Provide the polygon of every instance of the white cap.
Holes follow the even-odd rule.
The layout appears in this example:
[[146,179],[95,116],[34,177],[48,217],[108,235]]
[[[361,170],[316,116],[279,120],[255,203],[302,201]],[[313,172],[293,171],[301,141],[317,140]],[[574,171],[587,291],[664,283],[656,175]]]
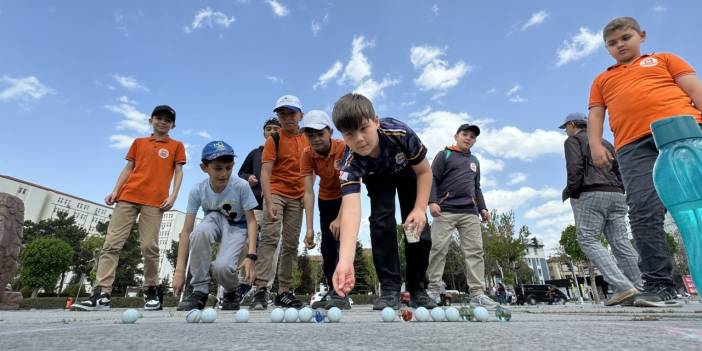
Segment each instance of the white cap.
[[295,96],[291,95],[284,95],[277,100],[275,105],[274,112],[281,108],[287,108],[298,112],[302,112],[302,106],[299,98]]
[[317,130],[321,130],[328,127],[328,128],[333,129],[330,124],[328,115],[324,111],[318,110],[312,110],[305,113],[302,122],[302,129],[309,128]]

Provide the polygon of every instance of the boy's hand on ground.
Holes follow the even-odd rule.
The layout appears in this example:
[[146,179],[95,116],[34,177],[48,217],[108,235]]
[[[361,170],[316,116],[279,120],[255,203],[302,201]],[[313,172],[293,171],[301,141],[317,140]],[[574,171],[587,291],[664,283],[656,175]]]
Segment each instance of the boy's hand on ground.
[[183,289],[184,285],[185,278],[185,274],[176,272],[174,275],[173,281],[172,285],[174,293],[174,296],[179,296]]
[[433,203],[429,205],[430,209],[430,212],[433,217],[437,217],[441,216],[441,209],[439,205],[435,203]]
[[333,236],[336,240],[339,240],[340,232],[340,218],[338,217],[333,221],[331,222],[329,228]]
[[104,200],[107,205],[110,206],[114,204],[116,199],[116,192],[115,192],[108,194]]
[[245,276],[244,281],[251,282],[254,280],[255,274],[255,262],[249,258],[247,258],[239,265],[239,270],[244,270]]
[[314,232],[312,229],[308,229],[304,240],[305,247],[308,249],[313,249],[316,245],[314,241]]
[[605,147],[601,145],[596,146],[591,148],[591,155],[593,163],[596,167],[603,168],[612,168],[612,162],[614,158],[610,151],[605,148]]
[[491,217],[489,211],[488,211],[485,209],[484,209],[480,211],[480,215],[481,217],[482,223],[488,223]]
[[250,175],[247,180],[250,186],[250,187],[254,187],[258,184],[258,180],[255,175]]
[[355,284],[355,275],[354,271],[353,262],[345,262],[339,261],[336,268],[332,278],[334,287],[338,295],[345,297],[353,288]]
[[268,214],[271,219],[276,220],[277,218],[277,211],[274,207],[269,204],[267,204],[266,207]]
[[166,211],[170,210],[173,206],[176,199],[173,195],[171,195],[165,200],[164,200],[160,206],[160,208],[162,211]]
[[407,217],[405,221],[405,227],[409,228],[413,228],[417,236],[420,236],[426,224],[426,215],[424,211],[414,208]]

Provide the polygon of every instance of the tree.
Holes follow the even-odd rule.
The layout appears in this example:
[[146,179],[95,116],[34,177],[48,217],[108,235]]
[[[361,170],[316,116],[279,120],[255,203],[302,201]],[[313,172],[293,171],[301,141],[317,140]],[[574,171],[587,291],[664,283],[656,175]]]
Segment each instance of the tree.
[[482,232],[485,261],[486,263],[486,275],[499,273],[506,283],[511,284],[518,284],[525,281],[518,279],[520,275],[517,270],[517,266],[527,253],[527,237],[531,234],[527,226],[522,226],[519,231],[519,234],[515,236],[515,217],[512,211],[505,213],[498,213],[493,210],[490,221],[483,225]]
[[311,265],[306,247],[302,253],[302,254],[298,256],[297,262],[297,266],[300,274],[300,280],[297,289],[300,293],[306,294],[310,294],[314,292],[314,280],[312,276],[312,272]]
[[356,246],[354,263],[355,279],[355,285],[353,289],[354,293],[363,294],[371,291],[371,285],[368,284],[368,279],[369,273],[366,265],[366,261],[363,256],[363,248],[360,241],[356,241]]
[[[591,263],[588,258],[582,250],[577,240],[577,232],[576,227],[572,225],[568,225],[562,232],[559,242],[563,248],[565,253],[571,257],[573,261],[578,262],[579,268],[582,276],[584,271],[581,264],[586,262],[589,267],[590,279],[593,295],[598,303],[599,301],[599,293],[597,292],[597,288],[595,280],[595,273]],[[600,240],[603,237],[602,234]]]
[[[125,292],[128,286],[140,286],[142,282],[137,276],[143,275],[143,268],[141,268],[143,262],[143,258],[141,253],[139,239],[138,225],[136,222],[131,230],[127,239],[120,253],[119,260],[116,271],[112,292],[115,295]],[[109,222],[104,223],[100,223],[96,226],[96,230],[105,238]]]
[[368,287],[369,287],[369,291],[374,291],[379,294],[381,292],[377,291],[379,282],[372,255],[369,255],[362,258],[365,262],[366,268],[368,274],[366,278],[366,282]]
[[687,257],[684,245],[681,245],[677,238],[680,238],[679,232],[671,233],[666,233],[667,244],[672,257],[673,257],[674,266],[674,270],[681,275],[685,275],[689,274],[689,269],[688,264]]
[[71,264],[74,252],[70,245],[62,240],[54,238],[40,238],[32,241],[25,247],[20,256],[20,279],[23,285],[33,289],[32,298],[36,297],[39,289],[43,288],[47,291],[53,291],[59,277],[63,273],[68,270]]
[[446,288],[450,290],[468,291],[465,273],[465,265],[463,256],[459,241],[460,237],[457,231],[453,231],[451,234],[451,238],[447,252],[445,263],[444,271],[442,279],[446,285]]
[[[95,282],[97,270],[97,264],[100,252],[104,242],[104,237],[93,235],[85,238],[80,245],[80,254],[82,257],[83,267],[80,271],[86,272],[86,275],[91,283]],[[79,275],[77,279],[81,278]]]
[[401,277],[405,277],[406,271],[405,247],[404,232],[404,228],[402,224],[397,224],[396,229],[398,245],[398,249],[400,268],[400,273]]
[[167,259],[175,271],[175,269],[177,263],[177,259],[179,247],[179,242],[177,241],[173,241],[172,240],[170,250],[166,251],[165,255]]

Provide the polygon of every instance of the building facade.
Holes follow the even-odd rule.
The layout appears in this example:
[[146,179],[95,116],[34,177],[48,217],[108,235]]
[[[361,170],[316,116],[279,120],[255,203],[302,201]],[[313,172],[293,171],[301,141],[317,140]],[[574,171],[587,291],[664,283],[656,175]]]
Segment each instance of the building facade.
[[524,259],[529,267],[533,271],[534,284],[545,284],[545,280],[551,280],[549,269],[544,249],[544,245],[542,240],[536,237],[528,238],[527,247],[527,252]]

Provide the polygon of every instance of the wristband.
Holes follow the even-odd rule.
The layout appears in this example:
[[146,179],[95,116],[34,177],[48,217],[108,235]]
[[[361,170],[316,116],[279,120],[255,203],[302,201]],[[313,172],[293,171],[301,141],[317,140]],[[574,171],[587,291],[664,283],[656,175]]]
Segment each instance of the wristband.
[[248,258],[255,262],[257,259],[258,258],[256,254],[248,254],[247,253],[246,258]]

